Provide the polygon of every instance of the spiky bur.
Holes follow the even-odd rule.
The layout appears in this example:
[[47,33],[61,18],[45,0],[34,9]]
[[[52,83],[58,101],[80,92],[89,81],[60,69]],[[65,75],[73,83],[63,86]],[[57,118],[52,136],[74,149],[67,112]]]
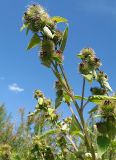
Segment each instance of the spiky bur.
[[111,117],[109,116],[114,117],[116,116],[115,110],[116,108],[116,102],[112,100],[106,100],[103,102],[104,103],[100,105],[100,109],[102,113],[104,116],[105,117]]
[[107,90],[103,88],[95,87],[91,88],[90,90],[93,95],[105,95],[107,92]]
[[57,122],[57,121],[59,117],[56,113],[56,110],[52,107],[52,103],[50,99],[46,98],[45,97],[43,93],[39,90],[35,90],[34,95],[34,97],[37,101],[37,103],[35,107],[35,111],[30,113],[29,112],[28,119],[29,123],[32,123],[34,119],[34,118],[37,114],[42,113],[44,118],[47,120],[51,121],[53,123]]
[[55,54],[55,46],[53,41],[52,40],[44,39],[41,43],[40,55],[40,59],[42,64],[48,67],[50,67],[51,64],[53,60],[53,58]]
[[55,25],[54,21],[51,20],[48,14],[41,5],[35,4],[31,5],[27,8],[27,10],[24,14],[23,18],[25,26],[27,26],[27,28],[33,32],[38,32],[43,30],[44,26],[49,26],[50,28],[54,28],[55,26]]
[[62,103],[63,97],[63,89],[61,83],[58,81],[56,81],[55,84],[56,94],[55,107],[56,108]]
[[95,80],[100,84],[101,88],[95,87],[96,88],[91,88],[91,90],[89,90],[93,93],[91,94],[98,95],[104,95],[108,93],[108,91],[112,91],[112,90],[108,82],[108,78],[106,74],[104,72],[100,71],[100,67],[102,64],[99,58],[97,58],[95,53],[93,49],[89,48],[85,48],[81,50],[80,54],[76,55],[83,61],[79,64],[79,71],[85,78],[86,79],[90,82],[93,82],[91,81]]
[[103,101],[103,103],[99,105],[99,110],[102,116],[101,121],[97,122],[96,125],[99,133],[107,136],[111,139],[114,139],[116,135],[116,124],[115,126],[116,122],[116,118],[115,120],[116,114],[116,101],[112,100],[107,100]]
[[79,65],[79,69],[80,73],[86,75],[93,72],[94,70],[98,69],[101,65],[100,59],[97,58],[93,49],[89,48],[84,48],[80,53],[79,55],[78,53],[78,57],[82,59],[82,61]]

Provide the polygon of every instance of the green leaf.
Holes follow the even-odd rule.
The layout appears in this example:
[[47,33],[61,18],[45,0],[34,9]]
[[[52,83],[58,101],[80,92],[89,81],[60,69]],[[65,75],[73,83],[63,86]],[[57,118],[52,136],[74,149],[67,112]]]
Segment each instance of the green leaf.
[[49,130],[44,133],[40,136],[36,136],[37,139],[38,137],[38,140],[47,138],[49,136],[57,133],[59,131],[56,129],[54,130]]
[[116,101],[116,97],[112,96],[113,97],[109,96],[97,95],[93,95],[95,96],[90,96],[88,100],[91,102],[95,103],[96,104],[100,104],[105,100],[112,100]]
[[63,34],[62,40],[61,43],[60,50],[63,54],[64,49],[65,49],[68,36],[68,26],[67,26]]
[[101,157],[107,150],[110,144],[110,139],[104,136],[98,136],[97,138],[97,142],[98,152]]
[[85,79],[89,81],[88,82],[92,83],[93,78],[93,74],[88,74],[86,75],[82,74]]
[[[82,96],[76,95],[74,97],[75,99],[82,100]],[[88,100],[88,98],[83,97],[83,100]]]
[[69,21],[67,19],[59,16],[55,16],[51,18],[51,19],[57,23],[61,23],[62,22],[67,23]]
[[58,96],[55,101],[55,109],[56,109],[61,105],[63,98],[62,96]]
[[96,114],[98,115],[93,116],[93,118],[102,118],[104,116],[100,114]]
[[82,133],[80,131],[79,127],[77,123],[74,115],[72,115],[72,121],[70,127],[70,131],[69,131],[71,135],[80,135],[78,136],[82,137]]
[[38,104],[41,105],[43,104],[43,98],[40,97],[38,101]]
[[70,103],[72,101],[69,95],[65,92],[63,92],[63,98],[64,102]]
[[29,32],[29,28],[26,28],[26,36],[27,36]]
[[27,25],[25,24],[24,23],[20,29],[20,33],[21,32],[26,28],[27,28]]
[[97,111],[98,107],[98,105],[96,105],[96,106],[92,108],[89,112],[89,114],[90,114]]
[[77,53],[77,57],[81,59],[85,58],[84,57],[80,52],[78,55]]
[[31,39],[28,45],[27,50],[28,50],[37,46],[41,41],[38,35],[36,34],[34,34],[34,35]]
[[53,59],[59,64],[63,64],[62,63],[61,57],[60,59],[57,55],[53,55]]

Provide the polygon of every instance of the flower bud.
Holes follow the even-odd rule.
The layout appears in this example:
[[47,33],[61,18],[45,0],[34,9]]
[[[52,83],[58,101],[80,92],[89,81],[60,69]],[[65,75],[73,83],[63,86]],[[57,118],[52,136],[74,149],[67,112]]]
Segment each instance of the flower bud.
[[48,66],[46,67],[50,67],[51,64],[53,59],[53,55],[55,54],[55,46],[53,41],[51,40],[46,40],[48,39],[44,40],[43,39],[41,46],[40,55],[40,59],[43,65]]
[[81,50],[80,54],[82,55],[82,59],[86,59],[91,56],[94,56],[95,54],[94,50],[91,48],[85,48]]
[[96,69],[100,67],[101,65],[100,59],[99,59],[95,57],[90,57],[88,62],[89,64],[89,65],[93,66],[94,69]]
[[93,95],[105,95],[107,92],[108,91],[103,88],[93,87],[95,88],[91,88],[90,90]]
[[80,63],[79,66],[79,71],[80,73],[85,75],[88,74],[89,74],[89,69],[90,69],[87,61],[84,61]]
[[34,98],[37,99],[40,97],[42,97],[42,99],[44,95],[43,94],[40,90],[35,90],[34,94]]
[[116,106],[115,101],[114,103],[110,100],[105,100],[101,106],[100,108],[103,113],[106,117],[112,116],[114,114],[114,110]]

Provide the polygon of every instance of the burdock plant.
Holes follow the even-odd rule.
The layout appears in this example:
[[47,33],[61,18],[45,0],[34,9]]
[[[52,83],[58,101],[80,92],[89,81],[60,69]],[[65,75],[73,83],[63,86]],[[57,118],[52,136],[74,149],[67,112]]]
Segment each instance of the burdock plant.
[[[68,34],[68,23],[67,19],[58,16],[50,17],[44,8],[38,4],[34,4],[29,6],[24,14],[23,19],[23,25],[20,30],[26,29],[26,35],[30,30],[33,34],[33,36],[29,43],[27,48],[28,50],[34,47],[39,46],[40,48],[39,53],[39,57],[42,64],[46,67],[50,68],[56,78],[55,86],[56,90],[55,108],[50,108],[51,102],[45,98],[43,94],[40,91],[36,90],[35,97],[38,101],[38,103],[35,109],[36,109],[33,115],[40,111],[45,112],[46,117],[53,121],[57,128],[64,129],[64,133],[74,148],[73,152],[76,156],[76,159],[88,159],[92,160],[103,159],[112,159],[114,152],[113,148],[116,141],[115,139],[116,133],[116,97],[111,88],[108,82],[108,77],[100,68],[102,64],[100,59],[96,55],[95,51],[91,48],[83,48],[77,56],[81,61],[79,65],[78,64],[78,69],[83,80],[82,91],[82,96],[75,94],[72,88],[69,83],[65,73],[63,64],[64,56],[64,48],[65,50]],[[55,112],[62,102],[66,103],[68,107],[71,112],[71,117],[69,118],[71,126],[68,124],[66,120],[62,123],[64,124],[58,122],[58,117]],[[92,128],[90,127],[84,116],[84,110],[90,102],[96,105],[89,113],[90,115],[94,114],[93,119],[94,119]],[[90,83],[94,81],[98,83],[99,86],[92,87],[90,90],[92,94],[86,98],[84,97],[86,81]],[[56,25],[59,23],[65,23],[66,27],[64,31],[58,30]],[[64,151],[64,146],[65,148],[67,144],[61,143],[61,139],[65,138],[61,136],[57,141],[58,144],[63,146],[63,153],[66,154],[67,150]],[[84,146],[83,152],[79,152],[78,148],[82,143]],[[74,137],[79,137],[79,143],[76,143]],[[73,110],[72,105],[74,105],[77,111],[77,115]],[[80,101],[80,103],[77,102]]]

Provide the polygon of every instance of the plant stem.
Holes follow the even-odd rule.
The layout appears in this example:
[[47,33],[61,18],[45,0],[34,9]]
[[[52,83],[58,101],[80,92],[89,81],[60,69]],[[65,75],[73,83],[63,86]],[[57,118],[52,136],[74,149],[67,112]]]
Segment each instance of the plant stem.
[[66,135],[66,138],[70,141],[76,152],[78,152],[78,148],[77,147],[73,141],[71,137],[72,136]]
[[[76,100],[75,99],[71,89],[70,88],[68,81],[65,74],[64,69],[62,65],[59,65],[62,75],[64,78],[66,85],[64,84],[62,80],[58,77],[53,68],[52,69],[55,74],[55,75],[64,87],[64,88],[67,93],[71,98],[76,108],[81,121],[81,125],[80,123],[76,117],[75,115],[75,120],[76,118],[78,125],[79,123],[80,128],[84,134],[85,140],[85,144],[87,148],[87,150],[91,152],[93,160],[96,160],[95,155],[94,149],[91,143],[91,140],[88,135],[86,126],[84,121],[83,114],[83,109],[82,111],[83,105],[84,92],[85,86],[85,78],[83,81],[82,95],[81,108],[79,106]],[[72,113],[72,110],[70,107],[71,111]],[[82,128],[81,126],[82,123]],[[57,73],[57,70],[56,71]]]
[[81,126],[79,121],[78,120],[78,119],[73,110],[69,103],[67,103],[68,106],[70,110],[76,121],[81,131],[83,131],[82,126]]
[[71,91],[70,86],[68,83],[64,70],[63,65],[59,64],[59,66],[61,70],[63,76],[67,86],[69,90],[70,91]]
[[85,89],[85,78],[83,76],[83,81],[82,94],[81,105],[81,109],[83,112],[83,102]]
[[90,101],[86,101],[85,104],[84,103],[82,109],[83,111],[85,107],[89,102]]

